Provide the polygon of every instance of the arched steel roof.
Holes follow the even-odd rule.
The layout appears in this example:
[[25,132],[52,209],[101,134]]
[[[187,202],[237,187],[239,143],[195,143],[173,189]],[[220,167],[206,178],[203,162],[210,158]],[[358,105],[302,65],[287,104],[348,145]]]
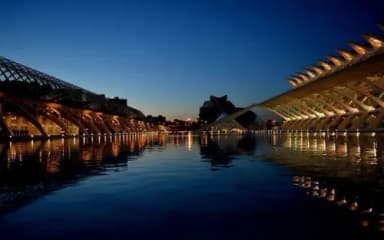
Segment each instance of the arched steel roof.
[[37,83],[40,85],[48,85],[54,89],[71,89],[82,90],[86,92],[91,93],[91,92],[87,90],[80,87],[57,78],[44,73],[21,64],[13,61],[4,57],[0,56],[0,81],[22,81],[30,83]]

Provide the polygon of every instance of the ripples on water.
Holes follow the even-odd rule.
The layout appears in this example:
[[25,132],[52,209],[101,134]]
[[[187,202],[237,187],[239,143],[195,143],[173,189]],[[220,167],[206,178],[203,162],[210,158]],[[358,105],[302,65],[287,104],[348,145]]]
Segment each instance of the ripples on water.
[[354,213],[353,215],[360,221],[360,225],[371,232],[384,232],[384,200],[383,149],[384,135],[373,136],[370,134],[360,135],[355,133],[347,136],[343,134],[337,135],[325,135],[321,136],[305,135],[289,135],[286,137],[271,136],[271,140],[274,147],[271,153],[271,157],[274,161],[290,168],[295,173],[300,175],[293,176],[293,185],[302,188],[305,193],[310,196],[316,198],[322,198]]
[[218,136],[214,137],[186,135],[172,136],[147,134],[147,135],[63,139],[0,144],[0,230],[5,239],[56,239],[79,238],[103,239],[107,238],[162,239],[234,239],[358,239],[381,238],[384,227],[383,136],[290,135],[286,136]]

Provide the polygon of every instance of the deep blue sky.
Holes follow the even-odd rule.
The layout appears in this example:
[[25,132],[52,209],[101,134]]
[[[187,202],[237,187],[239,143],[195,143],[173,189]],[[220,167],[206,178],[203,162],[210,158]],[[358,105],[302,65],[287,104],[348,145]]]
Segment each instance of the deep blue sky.
[[140,109],[146,114],[163,114],[170,118],[197,117],[199,106],[211,95],[227,95],[237,106],[244,106],[267,99],[291,88],[286,78],[330,54],[336,54],[335,49],[348,47],[347,41],[364,41],[360,35],[364,33],[384,33],[379,31],[376,24],[384,21],[384,1],[346,1],[334,0],[292,1],[200,0],[163,1],[159,0],[115,1],[82,1],[78,0],[68,1],[0,0],[0,55],[4,56],[95,92],[129,99],[129,104]]

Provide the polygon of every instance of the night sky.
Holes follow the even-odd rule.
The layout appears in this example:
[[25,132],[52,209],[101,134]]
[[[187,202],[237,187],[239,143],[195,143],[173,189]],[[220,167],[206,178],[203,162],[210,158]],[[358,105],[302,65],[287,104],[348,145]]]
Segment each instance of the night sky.
[[348,41],[364,42],[361,34],[370,33],[384,36],[384,32],[377,28],[377,23],[384,23],[384,1],[347,1],[333,0],[295,1],[197,0],[163,1],[159,0],[93,1],[36,1],[0,0],[0,55],[9,58],[97,93],[103,93],[110,97],[118,96],[128,99],[129,105],[140,109],[146,114],[162,114],[171,119],[177,118],[197,117],[199,108],[210,95],[229,95],[230,100],[237,106],[246,106],[272,97],[290,89],[287,78],[322,59],[328,54],[337,54],[336,49],[343,48],[348,49]]

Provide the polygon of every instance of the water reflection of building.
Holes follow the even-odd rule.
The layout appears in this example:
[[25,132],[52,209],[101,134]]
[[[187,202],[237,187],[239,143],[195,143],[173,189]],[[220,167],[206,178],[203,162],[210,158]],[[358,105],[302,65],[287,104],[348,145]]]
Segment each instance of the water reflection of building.
[[286,167],[294,174],[293,184],[297,187],[302,188],[307,195],[316,198],[321,198],[344,209],[353,212],[350,217],[356,217],[362,226],[372,232],[379,231],[384,231],[384,176],[382,171],[383,167],[383,152],[384,135],[378,135],[375,136],[367,135],[322,134],[317,136],[304,134],[293,134],[289,135],[277,135],[269,140],[273,146],[273,150],[269,158],[273,161]]
[[[330,157],[348,157],[348,159],[356,161],[361,161],[373,163],[378,161],[378,158],[382,150],[384,136],[378,135],[374,137],[367,135],[350,135],[346,136],[342,135],[318,135],[320,136],[301,134],[302,135],[291,134],[286,136],[281,136],[273,135],[272,145],[283,145],[285,150],[289,151],[293,150],[301,152],[309,152],[316,153],[320,155],[326,153]],[[279,149],[279,151],[284,151],[283,149]]]
[[242,136],[238,135],[228,136],[229,135],[222,136],[210,137],[207,135],[202,135],[200,141],[200,153],[202,158],[210,162],[213,170],[217,170],[217,167],[232,167],[232,161],[240,154],[253,154],[256,148],[256,142],[254,137],[247,135]]
[[94,175],[99,174],[104,171],[108,171],[108,166],[127,166],[127,161],[132,160],[137,158],[147,146],[163,146],[167,141],[166,136],[161,136],[149,134],[141,134],[134,136],[123,136],[110,138],[99,137],[79,139],[78,138],[50,140],[46,141],[36,141],[9,143],[0,144],[0,213],[17,207],[25,204],[40,196],[62,187],[69,183],[73,183],[83,178]]

